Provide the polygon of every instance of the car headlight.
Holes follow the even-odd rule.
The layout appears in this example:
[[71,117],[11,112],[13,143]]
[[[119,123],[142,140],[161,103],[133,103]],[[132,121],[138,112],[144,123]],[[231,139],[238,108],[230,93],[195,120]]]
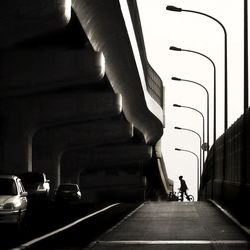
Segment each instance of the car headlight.
[[16,203],[12,202],[11,203],[7,203],[3,205],[3,209],[10,210],[14,210],[20,206],[22,204],[19,202],[14,202]]
[[16,209],[15,208],[15,207],[14,203],[7,203],[3,205],[3,209],[12,210]]

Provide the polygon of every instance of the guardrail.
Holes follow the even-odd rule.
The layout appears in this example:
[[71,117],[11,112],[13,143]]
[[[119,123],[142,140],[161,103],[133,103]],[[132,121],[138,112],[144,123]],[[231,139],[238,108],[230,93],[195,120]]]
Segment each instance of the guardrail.
[[222,135],[218,138],[210,150],[205,164],[202,178],[200,191],[201,195],[201,199],[212,199],[218,202],[221,206],[226,208],[244,225],[250,226],[250,215],[249,217],[250,206],[248,200],[250,196],[250,157],[249,153],[250,145],[250,109],[249,109],[240,117],[239,117],[235,123],[231,125],[229,129]]

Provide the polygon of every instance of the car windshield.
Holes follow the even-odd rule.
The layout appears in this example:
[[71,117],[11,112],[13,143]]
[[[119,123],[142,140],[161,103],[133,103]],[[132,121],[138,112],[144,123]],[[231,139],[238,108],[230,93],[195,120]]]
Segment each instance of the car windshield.
[[15,183],[16,182],[12,179],[2,178],[0,178],[0,195],[17,195],[17,189]]

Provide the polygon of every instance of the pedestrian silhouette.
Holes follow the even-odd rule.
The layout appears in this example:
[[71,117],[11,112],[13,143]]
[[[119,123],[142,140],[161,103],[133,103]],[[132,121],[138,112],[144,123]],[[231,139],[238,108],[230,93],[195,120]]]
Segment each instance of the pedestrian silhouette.
[[189,197],[187,193],[188,188],[184,179],[183,180],[183,176],[179,176],[180,183],[180,187],[179,189],[181,193],[181,201],[183,201],[184,197],[184,193],[186,198],[188,201],[189,199]]

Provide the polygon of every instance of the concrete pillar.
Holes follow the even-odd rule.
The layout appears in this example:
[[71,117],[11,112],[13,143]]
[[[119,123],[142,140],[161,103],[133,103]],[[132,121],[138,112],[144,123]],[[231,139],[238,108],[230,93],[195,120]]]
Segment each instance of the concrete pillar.
[[1,101],[1,116],[2,120],[1,133],[1,158],[0,170],[3,172],[13,172],[17,173],[32,170],[32,138],[36,131],[43,127],[47,127],[57,124],[64,124],[95,119],[100,119],[106,117],[113,117],[119,115],[121,111],[121,96],[110,93],[89,93],[78,91],[77,93],[63,94],[55,94],[41,95],[33,97],[29,97],[9,98]]
[[32,153],[32,139],[28,132],[22,128],[24,127],[10,126],[2,128],[2,134],[3,132],[1,147],[2,147],[1,154],[1,163],[0,172],[15,174],[19,174],[27,171],[31,171],[32,167],[31,163]]
[[63,175],[63,180],[71,178],[78,178],[77,174],[80,170],[75,165],[75,161],[73,158],[69,166],[69,170],[65,176],[62,171],[60,173],[60,163],[61,155],[68,150],[74,148],[82,148],[88,149],[100,145],[127,141],[132,137],[133,133],[132,125],[121,119],[107,119],[105,120],[100,120],[82,123],[62,125],[60,126],[54,126],[42,129],[36,133],[33,139],[33,171],[45,172],[49,179],[51,179],[51,186],[56,188],[60,182],[59,176]]

